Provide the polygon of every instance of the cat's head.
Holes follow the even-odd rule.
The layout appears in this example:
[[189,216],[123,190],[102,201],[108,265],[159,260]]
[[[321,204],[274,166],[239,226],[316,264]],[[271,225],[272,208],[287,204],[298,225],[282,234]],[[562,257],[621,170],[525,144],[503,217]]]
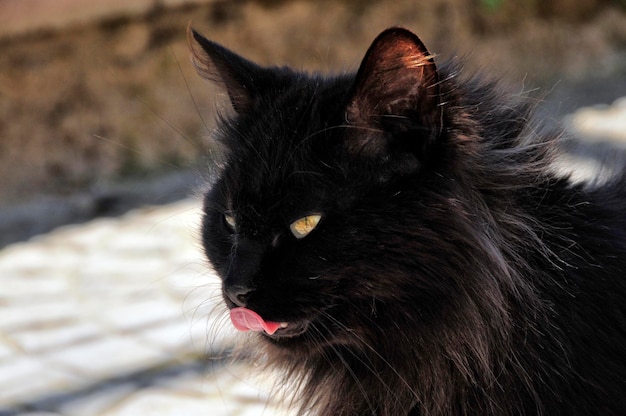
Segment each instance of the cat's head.
[[222,280],[224,300],[230,309],[243,307],[258,314],[259,325],[278,324],[263,337],[276,345],[307,348],[331,343],[349,343],[359,336],[356,329],[368,326],[382,335],[404,318],[386,313],[399,303],[426,317],[438,314],[455,288],[455,282],[432,281],[455,261],[441,254],[460,248],[442,236],[465,217],[451,214],[449,190],[440,184],[441,173],[433,166],[446,156],[443,107],[439,73],[432,56],[414,33],[394,27],[379,35],[368,50],[357,73],[330,77],[302,73],[285,68],[261,67],[190,30],[195,65],[203,76],[224,86],[235,114],[220,121],[218,138],[226,150],[225,162],[212,189],[206,194],[202,235],[206,254]]

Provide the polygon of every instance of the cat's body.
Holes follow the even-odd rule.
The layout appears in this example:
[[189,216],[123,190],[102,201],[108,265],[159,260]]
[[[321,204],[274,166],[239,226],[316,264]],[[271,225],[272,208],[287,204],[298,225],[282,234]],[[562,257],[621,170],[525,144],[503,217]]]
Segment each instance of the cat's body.
[[196,65],[204,75],[225,85],[236,114],[221,121],[219,137],[226,150],[226,161],[206,199],[203,236],[206,253],[222,279],[224,297],[238,328],[261,330],[256,346],[271,364],[285,369],[288,378],[301,386],[300,410],[323,415],[626,415],[626,181],[623,175],[595,188],[573,185],[555,174],[551,160],[557,138],[538,137],[528,124],[529,106],[500,93],[496,86],[474,79],[461,79],[450,64],[437,67],[418,38],[404,29],[390,29],[376,38],[357,73],[328,78],[275,68],[260,68],[193,32]]

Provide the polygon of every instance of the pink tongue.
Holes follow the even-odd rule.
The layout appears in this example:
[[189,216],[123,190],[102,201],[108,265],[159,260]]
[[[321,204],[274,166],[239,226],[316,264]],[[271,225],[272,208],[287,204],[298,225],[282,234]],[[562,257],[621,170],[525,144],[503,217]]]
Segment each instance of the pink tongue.
[[280,327],[280,323],[275,322],[265,321],[255,312],[244,307],[238,307],[230,310],[230,318],[235,328],[240,331],[264,331],[271,336]]

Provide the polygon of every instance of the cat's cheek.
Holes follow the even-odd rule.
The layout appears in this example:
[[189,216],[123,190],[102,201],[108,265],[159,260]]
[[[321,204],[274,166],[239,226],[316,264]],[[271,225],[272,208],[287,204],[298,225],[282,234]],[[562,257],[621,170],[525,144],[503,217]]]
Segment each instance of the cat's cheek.
[[204,247],[205,254],[211,266],[223,281],[229,267],[232,248],[232,243],[229,238],[215,239],[217,238],[205,238]]
[[235,243],[234,238],[234,234],[226,230],[222,223],[221,216],[205,214],[202,225],[202,237],[205,254],[211,266],[223,280],[228,270],[229,265],[231,261],[231,254]]

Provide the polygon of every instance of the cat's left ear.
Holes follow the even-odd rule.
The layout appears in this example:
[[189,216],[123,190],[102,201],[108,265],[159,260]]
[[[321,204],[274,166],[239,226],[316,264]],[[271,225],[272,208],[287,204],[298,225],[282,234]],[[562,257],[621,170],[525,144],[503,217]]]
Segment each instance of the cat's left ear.
[[[346,112],[346,120],[348,124],[359,128],[351,138],[350,147],[371,156],[378,156],[388,152],[393,138],[402,137],[402,147],[410,151],[421,153],[439,137],[442,127],[442,109],[440,104],[439,75],[433,57],[418,37],[408,30],[400,28],[392,28],[383,32],[374,40],[360,66]],[[367,132],[381,132],[379,134]]]
[[187,37],[192,56],[192,61],[198,73],[203,77],[213,82],[222,83],[227,91],[234,110],[238,113],[243,113],[248,110],[258,93],[257,74],[262,73],[262,68],[218,44],[207,39],[193,29],[190,24],[187,31]]

